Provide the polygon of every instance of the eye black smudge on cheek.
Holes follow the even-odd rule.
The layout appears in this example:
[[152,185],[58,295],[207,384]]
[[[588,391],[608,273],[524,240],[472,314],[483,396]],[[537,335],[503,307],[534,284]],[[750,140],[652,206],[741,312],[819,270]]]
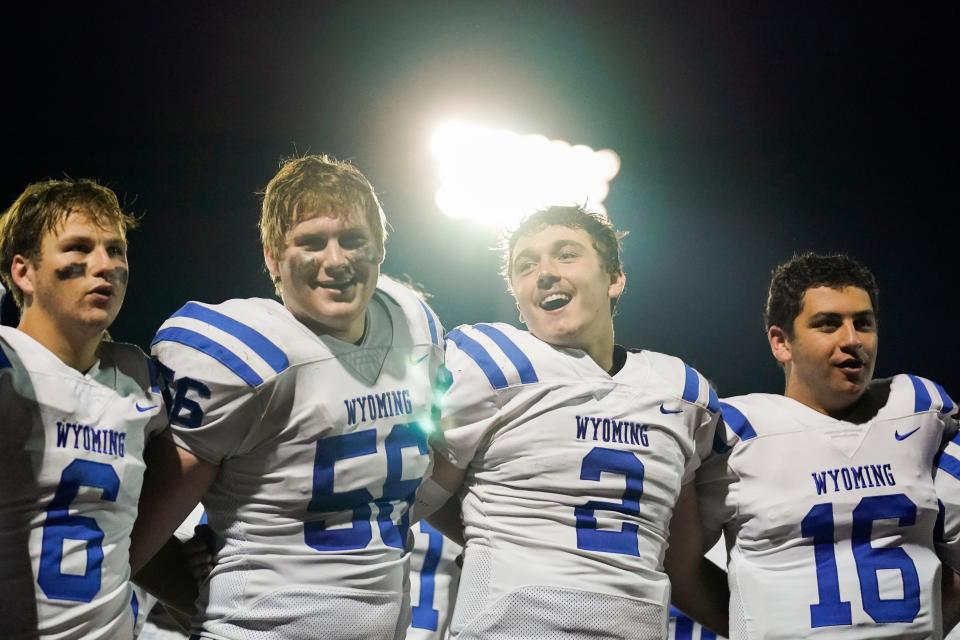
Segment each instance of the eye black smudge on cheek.
[[112,271],[108,276],[108,280],[116,285],[126,286],[129,280],[129,270],[125,268],[119,267],[112,270]]
[[348,258],[349,262],[355,265],[371,264],[375,264],[379,262],[379,254],[377,248],[371,244],[368,244],[353,251]]
[[316,259],[313,257],[307,257],[297,256],[291,260],[291,275],[298,280],[312,280],[315,276],[318,270]]
[[66,280],[85,277],[86,273],[86,265],[83,263],[73,263],[56,270],[55,273],[58,279],[62,280]]

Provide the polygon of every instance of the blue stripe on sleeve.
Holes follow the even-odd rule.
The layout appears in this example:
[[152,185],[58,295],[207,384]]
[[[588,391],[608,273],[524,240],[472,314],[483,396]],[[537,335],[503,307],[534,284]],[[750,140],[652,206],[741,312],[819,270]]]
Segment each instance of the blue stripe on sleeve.
[[432,343],[439,346],[436,323],[435,322],[432,314],[428,306],[422,301],[418,300],[426,316]]
[[506,388],[508,384],[506,377],[482,345],[464,334],[458,329],[454,329],[447,334],[447,339],[455,344],[479,366],[494,389]]
[[12,364],[1,347],[0,349],[0,368],[12,368]]
[[721,402],[722,414],[725,422],[733,432],[737,434],[741,441],[746,441],[756,437],[756,432],[744,414],[731,405]]
[[256,330],[230,317],[196,303],[189,302],[170,317],[183,317],[195,319],[206,323],[238,339],[250,348],[272,368],[275,372],[280,373],[289,366],[289,362],[284,352],[275,344]]
[[509,339],[507,335],[493,326],[486,324],[477,324],[473,326],[479,331],[490,338],[504,353],[510,360],[518,372],[522,383],[526,384],[538,382],[538,377],[531,361],[515,343]]
[[682,398],[689,402],[695,403],[699,396],[699,376],[696,371],[684,363],[685,375],[685,383]]
[[708,399],[709,397],[707,409],[713,413],[716,413],[720,411],[720,403],[716,393],[714,389],[708,385]]
[[198,523],[198,525],[204,525],[208,524],[208,519],[207,512],[204,510],[202,513]]
[[914,413],[920,413],[930,410],[932,406],[932,401],[928,392],[922,380],[912,374],[908,374],[915,391],[915,404]]
[[949,454],[944,452],[941,452],[937,466],[948,473],[956,479],[960,480],[960,460]]
[[955,407],[956,406],[943,387],[935,382],[933,383],[942,400],[942,408],[940,413],[945,414],[950,414]]
[[166,341],[175,342],[195,349],[218,361],[249,385],[256,386],[263,382],[262,378],[250,367],[234,353],[226,348],[207,337],[192,330],[176,327],[159,330],[151,345]]

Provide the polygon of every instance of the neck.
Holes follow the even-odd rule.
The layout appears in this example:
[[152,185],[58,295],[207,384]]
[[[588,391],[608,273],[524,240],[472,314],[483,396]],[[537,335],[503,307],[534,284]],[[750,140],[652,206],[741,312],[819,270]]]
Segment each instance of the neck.
[[804,387],[795,384],[791,386],[789,378],[783,395],[836,420],[842,420],[850,422],[860,422],[865,415],[868,419],[876,413],[876,408],[871,400],[872,394],[865,392],[858,396],[836,404],[830,404],[819,400]]
[[606,372],[611,373],[614,365],[614,334],[613,336],[612,326],[610,331],[596,337],[589,345],[585,345],[583,349],[600,368]]
[[333,327],[316,322],[308,316],[304,315],[300,315],[293,309],[287,307],[294,317],[314,333],[321,336],[326,335],[348,343],[359,344],[362,340],[365,334],[366,324],[367,320],[365,311],[359,318],[343,328]]
[[89,370],[96,361],[96,352],[103,336],[103,330],[85,327],[75,328],[71,331],[60,326],[50,318],[41,314],[30,313],[29,307],[24,312],[17,328],[38,342],[56,356],[68,366],[83,373]]

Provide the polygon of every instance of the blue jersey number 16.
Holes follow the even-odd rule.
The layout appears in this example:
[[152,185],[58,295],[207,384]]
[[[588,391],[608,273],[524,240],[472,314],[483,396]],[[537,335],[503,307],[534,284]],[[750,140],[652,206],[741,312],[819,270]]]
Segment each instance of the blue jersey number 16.
[[[900,526],[912,526],[916,523],[917,507],[904,493],[882,496],[864,497],[853,511],[851,542],[860,586],[863,609],[876,623],[913,622],[920,609],[920,586],[916,566],[905,550],[899,547],[872,547],[871,542],[872,523],[877,520],[897,519]],[[833,506],[830,502],[814,505],[801,522],[801,531],[804,538],[813,538],[818,588],[819,602],[810,606],[812,628],[852,624],[851,603],[841,599],[835,548]],[[896,599],[880,599],[878,574],[879,570],[897,570],[901,575],[903,586],[903,597]]]

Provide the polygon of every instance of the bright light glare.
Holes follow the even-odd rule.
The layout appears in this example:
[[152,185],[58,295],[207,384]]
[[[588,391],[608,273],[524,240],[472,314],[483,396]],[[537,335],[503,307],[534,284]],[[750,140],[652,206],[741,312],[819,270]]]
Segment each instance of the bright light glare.
[[509,226],[526,214],[548,205],[586,204],[590,209],[605,212],[602,203],[609,191],[608,184],[620,170],[620,158],[614,151],[607,149],[596,151],[585,145],[572,145],[562,140],[550,140],[541,135],[521,135],[513,132],[457,122],[448,122],[437,128],[431,139],[432,152],[438,163],[441,183],[436,195],[437,206],[447,215],[497,226]]

